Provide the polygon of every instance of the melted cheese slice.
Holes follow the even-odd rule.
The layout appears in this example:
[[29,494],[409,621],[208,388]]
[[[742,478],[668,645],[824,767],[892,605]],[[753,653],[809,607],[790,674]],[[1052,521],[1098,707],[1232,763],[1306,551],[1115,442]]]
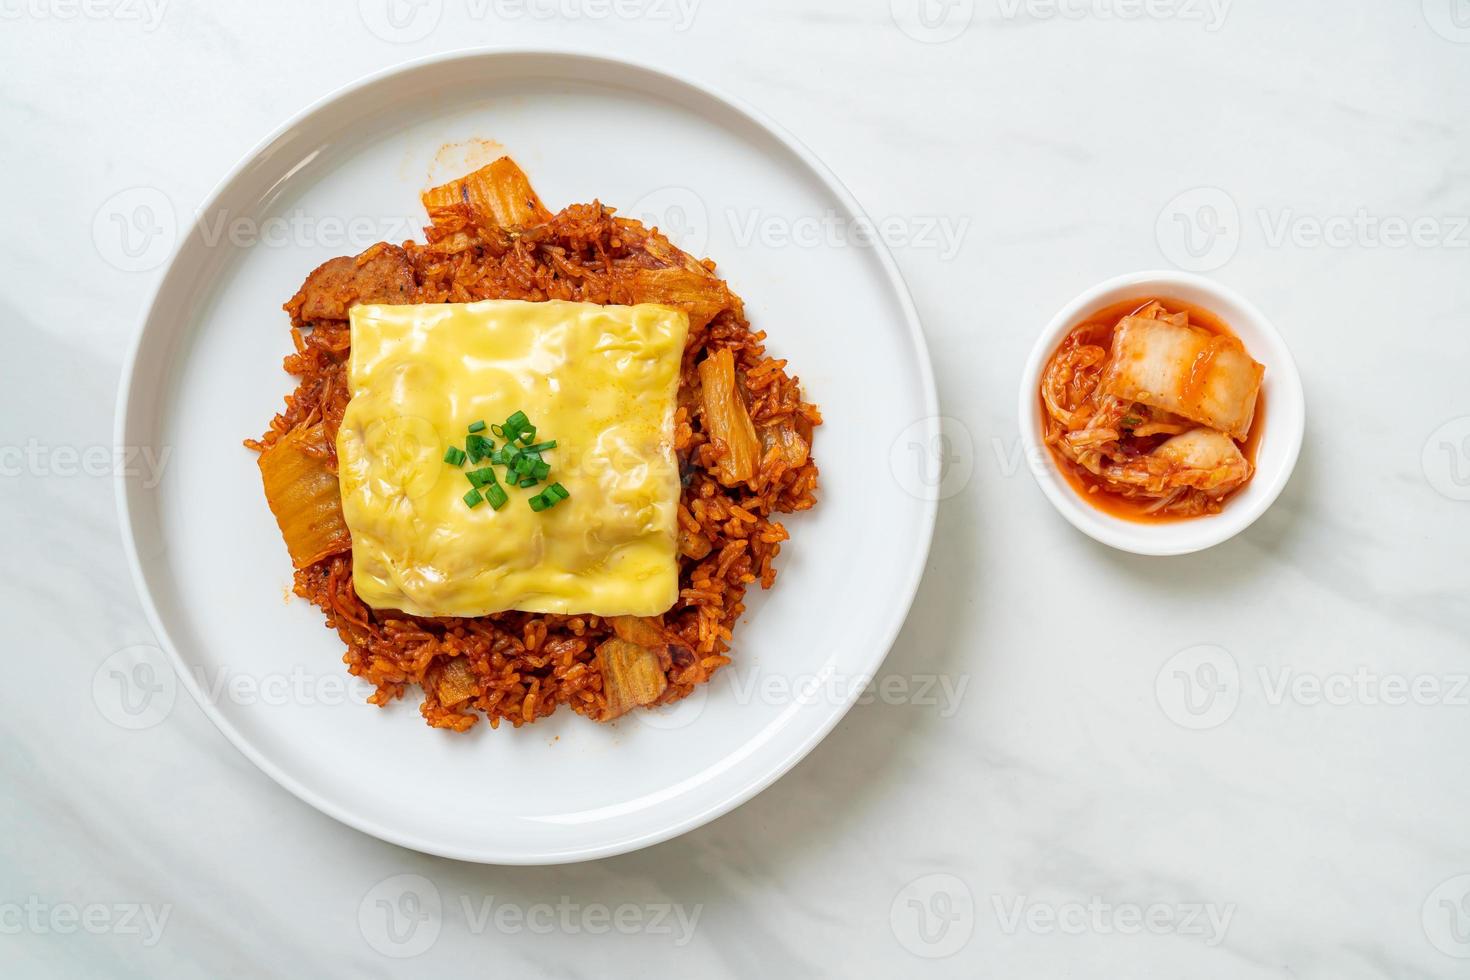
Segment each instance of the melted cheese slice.
[[[677,600],[676,515],[681,483],[672,444],[677,385],[688,325],[685,313],[657,305],[609,306],[567,302],[488,301],[479,303],[399,306],[361,305],[351,308],[350,400],[337,439],[343,512],[352,537],[354,586],[364,602],[375,609],[398,609],[413,615],[470,617],[511,610],[558,614],[657,615]],[[559,443],[543,456],[571,497],[538,514],[527,501],[547,484],[525,490],[506,484],[504,467],[495,470],[510,499],[498,512],[484,502],[472,510],[461,499],[471,487],[464,474],[489,462],[453,467],[442,460],[449,445],[463,447],[469,423],[498,424],[519,409],[538,427],[537,440]]]

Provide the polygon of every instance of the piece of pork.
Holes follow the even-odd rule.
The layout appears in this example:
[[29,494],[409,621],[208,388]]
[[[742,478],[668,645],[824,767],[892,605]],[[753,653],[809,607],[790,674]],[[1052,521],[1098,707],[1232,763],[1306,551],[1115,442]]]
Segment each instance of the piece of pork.
[[347,320],[350,307],[361,303],[378,304],[405,304],[411,302],[416,287],[412,265],[407,254],[401,247],[381,243],[373,246],[358,256],[342,256],[330,260],[315,269],[285,307],[295,325],[318,321]]

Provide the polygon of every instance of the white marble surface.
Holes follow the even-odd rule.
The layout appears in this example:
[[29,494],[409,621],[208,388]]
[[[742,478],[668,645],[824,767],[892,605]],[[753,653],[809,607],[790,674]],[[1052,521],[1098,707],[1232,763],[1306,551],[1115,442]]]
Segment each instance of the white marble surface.
[[[0,722],[0,970],[5,976],[814,975],[1045,977],[1446,977],[1470,974],[1470,790],[1459,759],[1470,731],[1470,389],[1470,126],[1470,11],[1461,0],[1360,3],[1173,0],[935,0],[927,28],[887,1],[532,4],[431,0],[395,34],[378,3],[0,0],[0,152],[8,233],[0,245],[0,306],[6,340],[0,437],[8,689]],[[153,642],[126,575],[107,471],[120,358],[158,269],[129,272],[111,216],[119,191],[150,187],[183,216],[254,142],[305,103],[362,74],[429,52],[481,43],[590,45],[681,68],[763,107],[814,147],[877,217],[888,217],[933,350],[955,454],[927,580],[885,670],[912,693],[934,676],[962,694],[879,698],[856,709],[806,761],[756,800],[699,831],[640,853],[580,866],[503,870],[423,857],[347,830],[290,797],[241,757],[185,697],[161,724],[128,732],[98,710],[93,676],[116,650]],[[1135,559],[1093,545],[1053,513],[1015,453],[1015,376],[1041,322],[1080,288],[1113,273],[1174,263],[1203,268],[1252,297],[1276,320],[1298,357],[1310,406],[1302,463],[1281,501],[1252,531],[1211,553],[1177,560]],[[371,913],[403,890],[400,875],[421,875],[443,903],[440,925],[398,945]],[[1214,702],[1182,685],[1216,666]]]

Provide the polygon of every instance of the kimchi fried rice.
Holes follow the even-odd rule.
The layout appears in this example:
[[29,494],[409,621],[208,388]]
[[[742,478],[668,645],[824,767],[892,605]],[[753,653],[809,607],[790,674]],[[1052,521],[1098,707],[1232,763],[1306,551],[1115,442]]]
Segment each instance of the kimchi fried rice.
[[[414,686],[422,691],[421,713],[430,726],[465,732],[483,714],[494,728],[504,719],[517,727],[551,714],[563,705],[593,720],[608,721],[637,704],[664,704],[683,698],[728,663],[732,636],[749,585],[771,588],[786,529],[776,517],[813,507],[819,471],[809,451],[820,411],[803,399],[799,381],[764,350],[765,333],[751,330],[740,300],[716,274],[714,262],[694,259],[658,232],[595,201],[548,212],[516,164],[504,158],[472,174],[424,193],[426,242],[382,243],[320,265],[286,304],[294,349],[283,364],[300,382],[260,439],[245,442],[260,455],[267,492],[295,563],[294,592],[319,607],[345,644],[347,669],[377,686],[369,701],[383,707]],[[508,612],[474,618],[424,618],[366,607],[354,590],[351,546],[336,494],[336,435],[348,402],[349,308],[356,303],[462,303],[492,299],[669,305],[687,312],[690,324],[677,399],[674,444],[682,481],[678,517],[679,596],[663,616],[641,618]],[[637,649],[662,674],[652,691],[632,700],[617,687],[616,648]],[[314,542],[293,541],[293,519],[304,527],[310,518],[291,514],[292,494],[315,499]],[[297,454],[289,477],[302,483],[283,491],[286,467],[268,465],[275,449]]]

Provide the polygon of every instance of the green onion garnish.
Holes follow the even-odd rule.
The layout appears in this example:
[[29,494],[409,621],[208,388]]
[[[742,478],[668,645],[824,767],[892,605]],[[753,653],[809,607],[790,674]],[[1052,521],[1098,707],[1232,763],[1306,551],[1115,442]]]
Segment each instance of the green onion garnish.
[[478,462],[486,457],[493,450],[493,445],[481,435],[471,434],[466,437],[465,446],[470,461]]
[[[550,478],[552,466],[540,454],[558,447],[556,439],[536,443],[537,428],[523,411],[515,411],[503,423],[488,425],[489,433],[506,441],[501,448],[483,434],[488,429],[485,419],[469,423],[464,450],[452,446],[445,454],[445,462],[461,467],[467,459],[475,464],[487,459],[489,464],[465,473],[472,488],[462,499],[472,508],[487,500],[496,511],[508,501],[507,489],[499,484],[494,466],[505,466],[505,484],[528,490]],[[528,499],[529,503],[538,513],[569,497],[569,493],[559,482]]]
[[560,483],[556,483],[529,499],[529,504],[534,511],[541,512],[555,505],[563,500],[569,499],[570,494]]

